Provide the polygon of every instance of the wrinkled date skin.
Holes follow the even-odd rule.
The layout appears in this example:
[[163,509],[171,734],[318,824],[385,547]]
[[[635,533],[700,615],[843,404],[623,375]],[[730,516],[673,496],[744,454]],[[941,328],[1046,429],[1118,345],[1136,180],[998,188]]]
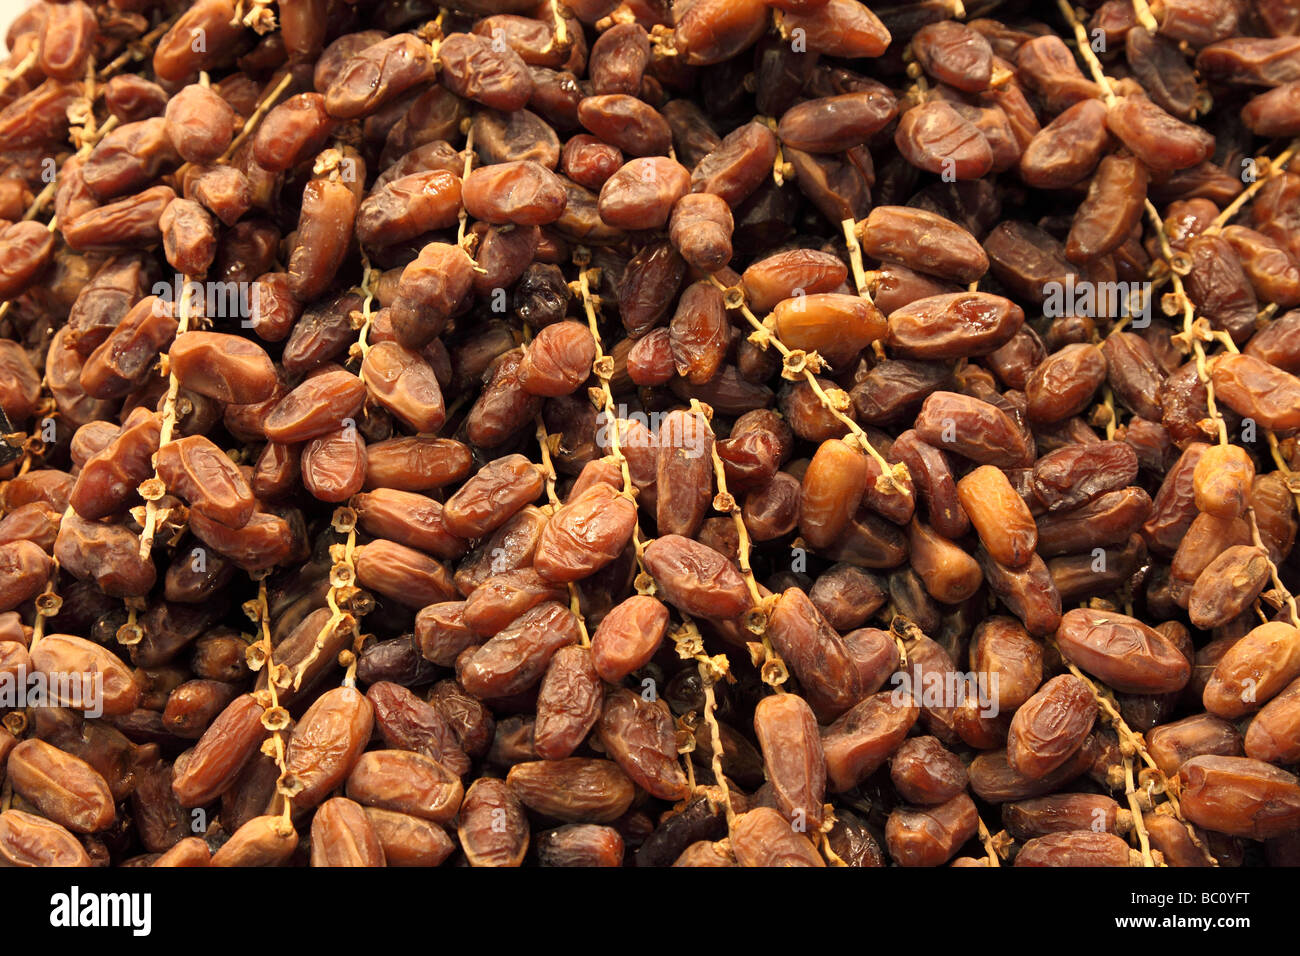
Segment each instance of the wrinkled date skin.
[[594,725],[601,714],[602,688],[600,677],[593,663],[593,651],[589,648],[569,646],[560,649],[552,658],[539,687],[534,743],[538,755],[546,759],[561,759],[571,755]]
[[382,846],[374,827],[361,806],[348,798],[336,797],[323,803],[313,818],[311,829],[311,866],[375,867],[386,865]]
[[374,709],[375,724],[381,735],[390,747],[419,753],[436,761],[457,775],[466,773],[470,766],[451,725],[439,709],[400,685],[387,681],[378,681],[369,687],[366,694]]
[[158,474],[170,491],[190,502],[192,509],[215,521],[236,529],[243,527],[252,516],[255,506],[253,495],[242,475],[225,454],[209,440],[201,436],[191,436],[168,444],[160,449],[156,463]]
[[424,755],[402,750],[378,750],[365,753],[356,762],[347,779],[346,789],[349,797],[361,804],[408,814],[439,823],[446,823],[455,816],[463,796],[463,787],[458,777],[437,761]]
[[1015,866],[1040,867],[1119,867],[1132,865],[1129,846],[1123,839],[1110,833],[1087,830],[1074,830],[1037,837],[1026,842],[1016,859]]
[[955,223],[933,213],[901,207],[877,206],[871,213],[862,227],[862,251],[877,258],[894,260],[922,272],[950,279],[964,284],[976,280],[988,270],[988,257],[973,236]]
[[309,809],[322,802],[326,795],[344,782],[370,739],[374,719],[372,703],[353,688],[343,687],[326,692],[315,701],[298,722],[289,739],[285,757],[286,772],[301,786],[292,798],[295,806]]
[[[0,864],[19,866],[1090,866],[1300,865],[1300,628],[1293,618],[1300,461],[1300,175],[1285,162],[1300,127],[1300,11],[1292,0],[1096,0],[1080,5],[816,0],[459,0],[444,11],[427,2],[61,0],[33,4],[9,23],[0,73],[0,678],[44,683],[48,701],[0,699]],[[1142,805],[1124,805],[1128,762]]]
[[906,355],[917,358],[950,359],[993,352],[1007,342],[1024,323],[1024,311],[1008,299],[987,293],[969,292],[932,296],[917,300],[889,315],[889,343]]
[[559,760],[518,763],[510,769],[506,781],[510,788],[526,806],[546,815],[571,822],[605,823],[617,819],[630,805],[635,794],[635,785],[613,761],[576,757]]
[[754,727],[764,756],[765,773],[772,786],[779,810],[792,823],[804,821],[819,827],[823,816],[823,804],[826,782],[825,764],[816,720],[812,711],[804,701],[795,695],[782,695],[764,698],[755,709]]
[[521,865],[530,841],[530,832],[523,805],[512,789],[503,781],[487,777],[476,780],[466,793],[460,808],[458,831],[461,845],[471,866],[502,867],[516,867]]
[[607,697],[600,717],[599,734],[606,751],[634,783],[660,798],[674,800],[683,798],[689,790],[685,775],[676,758],[676,745],[673,721],[665,703],[650,702],[628,690],[620,689]]
[[950,451],[979,463],[1013,467],[1024,465],[1032,454],[1022,432],[1010,415],[990,403],[955,392],[937,391],[927,397],[916,420],[916,433],[933,447]]
[[744,580],[723,556],[709,547],[679,535],[669,535],[658,538],[645,549],[646,566],[662,589],[667,602],[693,615],[726,619],[738,618],[751,604]]
[[51,820],[79,833],[90,833],[107,828],[115,818],[112,795],[106,782],[89,764],[40,740],[30,739],[22,742],[10,752],[7,762],[7,776],[15,791]]
[[548,581],[562,583],[583,579],[598,571],[615,559],[631,539],[636,523],[636,509],[629,500],[604,483],[592,486],[557,511],[542,531],[534,564],[539,574]]
[[380,342],[368,351],[362,363],[362,374],[368,394],[408,425],[420,433],[437,433],[445,422],[446,414],[441,387],[431,366],[421,355],[394,342]]
[[204,732],[181,772],[173,778],[172,788],[181,805],[187,807],[202,806],[218,796],[232,784],[265,735],[262,723],[264,709],[251,694],[244,694],[232,701]]
[[732,831],[732,847],[738,865],[750,867],[821,867],[826,865],[807,836],[792,829],[789,824],[776,810],[765,806],[750,811],[738,818]]
[[22,810],[11,809],[0,813],[0,857],[6,866],[29,867],[47,866],[68,867],[89,867],[94,865],[83,847],[69,831],[55,822]]
[[978,826],[978,816],[974,803],[969,796],[963,793],[936,807],[898,808],[890,816],[885,829],[886,844],[892,857],[902,866],[937,866],[949,860],[960,846],[974,834]]
[[1255,628],[1230,647],[1218,661],[1203,693],[1203,701],[1207,711],[1227,719],[1238,718],[1253,711],[1276,694],[1300,673],[1300,631],[1285,622],[1270,622]]
[[1300,784],[1295,776],[1264,762],[1244,757],[1220,756],[1198,756],[1184,763],[1179,771],[1186,816],[1190,821],[1208,829],[1252,839],[1266,839],[1294,830],[1300,817]]
[[526,690],[540,679],[553,655],[561,648],[577,641],[577,620],[567,607],[556,602],[546,602],[531,609],[477,650],[467,662],[460,674],[461,683],[470,693],[483,698],[500,697]]
[[910,694],[898,695],[890,690],[866,698],[821,731],[828,787],[832,792],[841,792],[851,789],[875,772],[902,743],[919,716],[919,709]]
[[[46,636],[31,652],[32,671],[47,674],[47,679],[64,675],[80,677],[80,681],[56,681],[54,685],[65,689],[55,695],[59,705],[79,710],[91,710],[97,703],[105,714],[125,714],[134,709],[139,701],[141,689],[130,670],[114,654],[88,640],[70,635],[53,634]],[[93,675],[101,675],[102,690],[92,685]]]
[[669,611],[661,601],[647,595],[633,595],[610,610],[604,617],[592,637],[591,652],[592,664],[602,679],[614,683],[648,663],[663,640],[669,623]]
[[428,47],[412,35],[399,34],[366,47],[348,60],[325,94],[324,105],[330,116],[340,119],[349,119],[372,113],[387,102],[434,75],[434,63]]
[[1068,611],[1061,619],[1057,640],[1063,655],[1083,669],[1102,679],[1109,686],[1129,693],[1162,693],[1180,690],[1190,678],[1190,663],[1163,635],[1134,618],[1114,612],[1103,612],[1085,608]]
[[1083,682],[1070,675],[1061,675],[1048,682],[1016,711],[1009,729],[1007,747],[1008,761],[1012,768],[1030,778],[1038,779],[1060,766],[1083,743],[1097,715],[1097,706],[1090,691]]

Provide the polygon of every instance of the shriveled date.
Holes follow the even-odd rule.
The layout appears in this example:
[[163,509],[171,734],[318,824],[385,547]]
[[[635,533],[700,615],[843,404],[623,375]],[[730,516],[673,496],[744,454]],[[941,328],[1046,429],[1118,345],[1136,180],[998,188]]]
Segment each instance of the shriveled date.
[[1167,693],[1179,690],[1190,680],[1191,667],[1186,657],[1163,635],[1135,618],[1116,612],[1109,612],[1086,608],[1078,608],[1065,613],[1061,620],[1056,636],[1062,655],[1113,688],[1128,693]]
[[685,774],[678,762],[674,721],[664,701],[651,702],[626,689],[619,689],[611,693],[606,699],[599,726],[600,739],[606,750],[633,782],[661,799],[675,800],[684,798],[689,790]]
[[1007,739],[1007,758],[1012,768],[1030,778],[1038,779],[1060,766],[1083,742],[1097,717],[1097,706],[1088,687],[1073,675],[1063,674],[1052,679],[1018,709],[1012,719]]

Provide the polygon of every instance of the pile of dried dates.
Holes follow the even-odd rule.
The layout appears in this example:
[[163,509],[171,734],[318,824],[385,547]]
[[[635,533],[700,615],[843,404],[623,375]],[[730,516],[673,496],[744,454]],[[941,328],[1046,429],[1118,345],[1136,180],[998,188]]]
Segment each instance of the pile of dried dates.
[[1300,164],[1300,3],[1295,0],[889,0],[454,0],[73,0],[34,3],[9,26],[0,81],[0,864],[15,866],[1300,866],[1300,559]]

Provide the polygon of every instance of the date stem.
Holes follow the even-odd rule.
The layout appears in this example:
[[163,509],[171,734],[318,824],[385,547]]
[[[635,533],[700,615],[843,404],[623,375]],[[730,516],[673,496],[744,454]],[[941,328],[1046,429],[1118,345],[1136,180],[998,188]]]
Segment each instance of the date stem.
[[1144,867],[1152,867],[1156,865],[1151,854],[1149,836],[1142,818],[1142,811],[1138,801],[1133,772],[1132,756],[1125,755],[1123,765],[1124,769],[1126,800],[1129,806],[1133,819],[1134,831],[1137,835]]
[[[140,485],[142,497],[146,500],[145,518],[139,541],[139,553],[142,558],[148,559],[152,550],[158,519],[158,500],[162,497],[165,487],[157,473],[157,452],[154,456],[155,469],[153,477]],[[168,385],[164,403],[159,442],[159,449],[170,443],[176,423],[179,382],[174,373],[167,370]],[[179,312],[176,339],[189,330],[190,317],[190,293],[191,277],[184,275],[181,287],[181,294],[177,306]]]
[[4,92],[12,81],[24,73],[37,62],[37,50],[34,46],[21,61],[14,65],[0,70],[0,93]]
[[1287,606],[1291,622],[1294,627],[1300,628],[1300,611],[1298,611],[1296,599],[1281,581],[1278,568],[1268,555],[1268,550],[1263,543],[1258,526],[1254,507],[1247,507],[1246,512],[1251,530],[1253,545],[1264,550],[1272,582],[1277,593]]
[[[785,671],[784,663],[766,635],[766,622],[765,601],[760,592],[751,567],[750,556],[752,545],[741,511],[734,497],[727,489],[724,464],[716,449],[716,443],[711,443],[711,455],[718,491],[712,503],[715,510],[728,514],[737,529],[738,537],[738,561],[752,600],[752,607],[746,615],[745,625],[747,630],[759,637],[763,648],[763,672],[772,676]],[[712,413],[696,399],[692,398],[690,404],[691,410],[707,421]],[[769,685],[780,691],[780,682]]]
[[995,839],[988,829],[981,816],[977,814],[978,835],[981,843],[984,847],[989,867],[997,868],[1001,867],[1001,857]]
[[[1175,311],[1181,310],[1183,314],[1183,332],[1181,336],[1184,352],[1189,348],[1195,353],[1198,377],[1206,388],[1208,416],[1216,423],[1220,444],[1229,444],[1226,425],[1217,408],[1212,384],[1205,366],[1206,357],[1199,333],[1194,307],[1183,285],[1182,276],[1186,271],[1174,267],[1174,255],[1168,242],[1162,219],[1150,199],[1146,199],[1143,204],[1159,241],[1162,257],[1169,266],[1169,277],[1174,290],[1167,295]],[[1090,44],[1085,29],[1073,7],[1065,0],[1057,0],[1060,9],[1075,34],[1077,51],[1087,65],[1095,81],[1102,90],[1108,106],[1113,106],[1117,100],[1111,82]]]
[[908,475],[904,464],[891,464],[873,446],[863,429],[832,400],[818,382],[810,364],[821,366],[820,356],[793,351],[777,337],[772,330],[759,320],[745,302],[743,289],[739,286],[727,287],[714,274],[709,279],[723,294],[728,309],[739,309],[746,320],[755,330],[749,339],[761,348],[775,347],[787,364],[782,376],[793,379],[802,375],[822,405],[838,420],[847,427],[855,442],[881,465],[882,473],[877,479],[877,488],[887,493],[903,493],[901,480]]
[[[586,319],[596,347],[596,357],[593,363],[593,371],[600,385],[590,393],[592,402],[604,412],[611,453],[619,465],[623,483],[622,493],[637,509],[638,503],[627,459],[622,450],[618,433],[618,418],[609,381],[613,371],[613,358],[605,353],[599,327],[597,306],[591,287],[590,250],[580,246],[574,249],[573,260],[578,269],[578,290],[582,300]],[[644,594],[653,594],[653,580],[646,571],[644,563],[645,541],[642,537],[638,517],[633,529],[633,542],[638,569],[637,590]]]
[[[471,122],[466,133],[466,139],[464,149],[465,158],[462,173],[462,182],[469,177],[472,170],[474,134],[474,128]],[[458,215],[457,245],[468,251],[466,241],[468,213],[462,202]]]
[[[23,221],[29,221],[36,218],[43,210],[45,206],[57,193],[57,174],[55,180],[46,185],[24,212]],[[76,154],[78,158],[84,159],[91,151],[98,141],[114,129],[118,124],[118,117],[110,117],[97,131],[84,139]],[[54,215],[46,225],[47,230],[52,233],[58,228],[58,218]],[[4,317],[11,308],[11,300],[0,303],[0,318]]]
[[[35,599],[36,611],[33,622],[32,636],[29,645],[29,651],[35,648],[45,633],[47,620],[58,614],[63,601],[57,592],[57,582],[60,565],[58,557],[55,553],[51,558],[51,572],[44,592]],[[70,504],[63,513],[61,521],[69,519],[76,513]]]
[[[1300,149],[1300,139],[1295,139],[1278,156],[1269,160],[1264,175],[1256,177],[1214,220],[1209,230],[1217,231],[1227,224],[1266,183],[1286,170],[1289,164]],[[1258,159],[1254,160],[1258,166]]]
[[240,132],[217,162],[228,162],[241,145],[249,138],[278,98],[287,88],[292,79],[291,75],[285,75],[275,87],[260,100],[254,111],[245,122]]
[[152,54],[154,42],[163,36],[175,23],[184,11],[182,10],[164,20],[138,40],[130,42],[125,50],[105,66],[97,77],[101,82],[114,75],[131,61],[139,61]]
[[[551,437],[546,428],[543,416],[539,413],[535,419],[536,435],[539,447],[546,494],[552,514],[562,506],[555,491],[557,475],[552,458],[550,445]],[[580,597],[576,582],[570,581],[567,586],[570,602],[570,610],[578,622],[581,646],[589,647],[591,642],[585,620],[581,611]],[[524,322],[523,333],[525,346],[531,341],[532,335],[530,326]]]
[[[1205,854],[1211,865],[1217,866],[1218,862],[1201,844],[1182,815],[1180,806],[1174,788],[1174,783],[1160,769],[1146,748],[1144,737],[1129,727],[1116,706],[1109,690],[1096,682],[1071,662],[1064,661],[1070,672],[1090,689],[1102,716],[1115,731],[1120,740],[1122,750],[1126,749],[1141,760],[1160,784],[1173,815],[1187,830],[1193,841]],[[1126,797],[1135,815],[1134,827],[1136,832],[1139,826],[1140,814],[1134,805],[1137,799],[1131,772],[1131,763],[1126,755]]]
[[[240,131],[218,162],[227,162],[237,149],[254,131],[280,94],[287,88],[292,78],[291,74],[286,74],[271,92],[264,96],[244,123]],[[157,500],[162,495],[152,493],[163,486],[157,475],[155,454],[155,478],[145,482],[142,488],[149,486],[150,494],[142,494],[146,500],[146,511],[140,538],[140,556],[147,559],[152,549],[157,521]],[[176,420],[176,398],[179,388],[178,378],[163,365],[169,378],[161,425],[159,449],[170,443]],[[191,277],[184,275],[180,294],[177,338],[189,331],[190,319],[189,305]],[[177,171],[178,182],[185,168],[187,164]]]
[[[273,757],[282,777],[286,771],[285,764],[286,744],[284,738],[284,728],[288,715],[280,705],[275,679],[268,679],[267,686],[269,705],[265,709],[262,720],[264,726],[271,730],[270,744],[272,749],[268,755]],[[251,614],[258,628],[258,639],[249,649],[258,648],[261,654],[253,653],[265,666],[272,666],[272,646],[270,626],[270,615],[264,574],[258,581],[258,595],[254,602]],[[280,781],[277,779],[277,797],[282,805],[281,811],[285,820],[289,822],[291,806],[290,800],[280,791]],[[274,678],[273,674],[268,671],[268,678]]]
[[[31,646],[35,646],[45,633],[45,622],[59,613],[62,601],[54,586],[59,576],[59,558],[51,556],[53,561],[45,589],[36,599],[36,612],[31,629]],[[88,132],[80,138],[76,154],[84,160],[97,143],[117,127],[117,116],[110,116],[103,126],[95,125],[95,111],[91,108],[86,124]],[[59,176],[48,183],[22,215],[23,222],[33,220],[53,197],[59,185]],[[23,446],[23,458],[17,472],[20,476],[29,471],[35,454],[44,454],[44,442],[40,442],[39,451],[31,437]],[[95,80],[95,62],[92,58],[87,64],[86,81],[86,99],[94,104]],[[44,227],[52,233],[59,227],[59,217],[53,215]],[[40,375],[40,389],[44,393],[49,387],[48,376]],[[12,303],[4,302],[0,307],[0,320],[8,313]],[[71,505],[64,512],[64,519],[74,513]],[[49,408],[47,415],[57,415],[57,408]]]
[[[863,265],[863,256],[858,234],[862,224],[851,219],[844,219],[841,224],[848,251],[856,289],[860,297],[872,303],[869,279]],[[873,351],[878,359],[884,360],[886,355],[882,341],[878,339],[872,342]]]
[[1152,13],[1146,0],[1133,0],[1134,11],[1139,24],[1150,33],[1154,33],[1158,31],[1159,25]]

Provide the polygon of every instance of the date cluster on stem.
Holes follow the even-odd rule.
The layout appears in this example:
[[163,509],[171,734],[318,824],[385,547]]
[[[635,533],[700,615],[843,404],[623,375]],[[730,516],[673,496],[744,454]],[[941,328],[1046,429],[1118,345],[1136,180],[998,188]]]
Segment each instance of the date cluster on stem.
[[1177,866],[1300,865],[1300,558],[1300,170],[1300,17],[1293,2],[1218,0],[867,4],[854,0],[414,0],[400,2],[35,2],[9,26],[0,83],[0,864],[27,866]]

